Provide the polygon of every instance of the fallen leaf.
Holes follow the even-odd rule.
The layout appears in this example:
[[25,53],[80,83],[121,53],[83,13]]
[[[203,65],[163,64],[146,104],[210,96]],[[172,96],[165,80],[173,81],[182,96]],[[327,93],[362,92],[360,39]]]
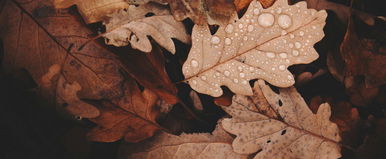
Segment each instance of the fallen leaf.
[[[64,78],[62,77],[60,78],[59,78],[56,90],[57,94],[57,102],[61,105],[66,105],[65,108],[68,112],[75,116],[78,116],[86,118],[93,118],[98,117],[100,113],[98,109],[91,105],[83,101],[78,97],[77,92],[78,92],[82,89],[80,85],[76,81],[72,83],[70,83],[66,82]],[[63,100],[63,102],[60,101]]]
[[126,48],[126,50],[118,53],[121,60],[123,61],[125,70],[143,86],[151,90],[163,99],[166,103],[170,104],[174,104],[178,102],[177,89],[174,83],[170,79],[165,69],[165,61],[166,61],[161,49],[157,46],[153,44],[153,48],[150,53],[144,54],[138,50],[130,49]]
[[184,25],[180,22],[177,22],[170,13],[164,6],[152,3],[137,6],[133,5],[129,5],[126,9],[117,11],[106,21],[103,22],[106,27],[106,33],[103,35],[106,39],[106,44],[117,46],[124,46],[130,43],[132,48],[140,50],[144,52],[149,52],[152,50],[152,46],[148,36],[152,37],[155,41],[171,53],[175,54],[175,47],[172,38],[177,39],[185,43],[190,43],[190,36],[186,33]]
[[86,22],[87,23],[93,23],[101,21],[106,19],[108,15],[119,9],[127,8],[129,6],[127,2],[124,1],[126,0],[54,0],[54,4],[56,8],[67,8],[73,5],[76,5],[83,18]]
[[[38,85],[35,89],[39,95],[44,98],[44,102],[52,104],[56,103],[58,88],[66,88],[57,79],[63,79],[63,83],[72,84],[76,83],[80,86],[76,92],[77,98],[94,100],[105,99],[111,99],[122,95],[121,83],[124,81],[120,71],[119,61],[114,54],[95,42],[92,42],[82,50],[78,51],[71,48],[78,47],[84,42],[88,40],[88,35],[92,33],[89,29],[74,16],[70,15],[65,9],[60,12],[56,12],[50,5],[52,1],[41,1],[43,0],[29,3],[19,3],[19,1],[5,1],[4,7],[1,13],[0,18],[1,27],[0,36],[4,43],[4,57],[2,60],[2,68],[7,72],[13,75],[17,75],[21,71],[25,70]],[[79,112],[71,112],[77,114],[84,114],[83,110]],[[60,73],[58,73],[58,69],[51,66],[60,67]]]
[[211,25],[218,24],[227,23],[230,17],[233,13],[235,9],[234,4],[229,0],[128,0],[129,3],[134,4],[145,4],[149,2],[156,2],[160,4],[169,4],[172,13],[174,17],[177,21],[182,21],[187,18],[189,18],[196,24],[202,25],[205,24],[213,24]]
[[150,90],[146,89],[142,92],[138,87],[138,86],[134,80],[128,80],[124,86],[124,96],[112,100],[111,103],[104,102],[102,107],[100,107],[101,114],[100,117],[88,119],[98,125],[98,126],[90,130],[87,135],[88,139],[99,142],[113,142],[123,138],[128,142],[138,142],[152,136],[159,128],[156,119],[160,113],[157,105],[158,96]]
[[138,144],[138,145],[129,144],[125,144],[121,149],[123,151],[120,158],[131,159],[139,159],[168,158],[175,158],[198,159],[206,159],[210,158],[217,159],[246,159],[248,155],[241,155],[233,152],[231,145],[232,137],[224,132],[222,129],[218,128],[211,134],[207,133],[187,134],[182,134],[178,136],[161,132],[163,133],[158,134],[149,140]]
[[[358,29],[360,23],[357,18],[352,17],[355,19],[350,20],[348,26],[344,39],[340,47],[340,51],[336,53],[329,53],[327,60],[327,65],[329,70],[335,78],[344,83],[347,93],[350,97],[353,104],[360,106],[366,106],[371,104],[378,96],[382,85],[386,84],[386,62],[385,64],[386,58],[384,49],[385,45],[382,39],[378,39],[370,37],[360,37],[358,34],[360,33]],[[380,23],[378,23],[373,26],[366,26],[374,28],[371,32],[367,31],[367,35],[376,35],[381,37],[386,33],[383,31],[375,28],[379,28]]]
[[233,102],[231,106],[222,108],[233,117],[227,118],[220,122],[224,130],[237,136],[232,145],[235,152],[242,154],[250,154],[258,152],[254,158],[302,158],[306,159],[315,158],[338,158],[341,156],[338,142],[340,141],[339,130],[337,126],[329,120],[331,113],[330,107],[327,103],[320,106],[317,113],[313,114],[303,99],[293,86],[285,89],[281,89],[278,95],[267,85],[261,80],[255,83],[255,87],[259,87],[263,93],[271,107],[276,113],[279,119],[274,118],[259,111],[256,111],[255,104],[248,100],[248,96],[237,95],[233,98]]
[[195,25],[193,29],[192,38],[192,48],[186,61],[183,66],[183,72],[186,80],[195,91],[216,97],[220,96],[223,92],[220,86],[225,85],[232,91],[237,94],[246,95],[252,95],[252,90],[247,81],[254,79],[263,79],[276,86],[283,87],[287,87],[294,84],[294,79],[291,73],[287,69],[288,66],[295,64],[309,63],[318,58],[318,54],[312,46],[324,36],[323,29],[327,15],[325,11],[316,12],[314,9],[307,9],[305,2],[300,2],[289,7],[286,0],[278,0],[273,6],[267,9],[263,9],[260,3],[253,1],[244,15],[240,20],[235,16],[234,23],[226,25],[221,25],[215,34],[211,35],[208,26],[203,26]]

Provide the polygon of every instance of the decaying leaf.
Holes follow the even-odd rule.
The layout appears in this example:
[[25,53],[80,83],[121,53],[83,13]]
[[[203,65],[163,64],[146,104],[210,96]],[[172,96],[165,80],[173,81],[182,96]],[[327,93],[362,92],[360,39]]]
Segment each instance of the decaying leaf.
[[340,140],[339,131],[337,125],[333,123],[329,120],[331,113],[330,107],[327,103],[320,106],[317,113],[313,114],[303,99],[294,87],[284,89],[280,89],[280,94],[277,94],[267,85],[261,80],[255,83],[255,87],[259,87],[263,93],[272,109],[277,113],[278,119],[270,115],[262,114],[264,112],[256,111],[255,104],[250,101],[247,96],[238,95],[234,96],[232,105],[227,107],[222,108],[233,117],[222,120],[221,125],[228,132],[237,135],[232,145],[235,152],[243,154],[250,154],[262,150],[255,155],[255,159],[266,158],[299,158],[303,159],[322,158],[339,158],[341,155],[338,143]]
[[67,8],[73,5],[76,5],[83,18],[86,22],[87,23],[92,23],[104,20],[108,17],[107,16],[115,11],[121,9],[126,8],[130,5],[124,1],[126,0],[54,0],[54,4],[56,8]]
[[222,128],[218,128],[211,134],[207,133],[189,134],[183,134],[179,136],[168,134],[163,132],[151,138],[147,141],[142,142],[137,145],[128,144],[124,145],[122,149],[123,151],[121,159],[152,159],[156,158],[163,159],[210,159],[246,159],[248,155],[244,155],[238,154],[233,152],[231,145],[232,137],[221,129]]
[[109,20],[104,22],[107,32],[104,36],[107,44],[117,46],[124,46],[130,43],[132,48],[140,50],[144,52],[149,52],[153,49],[150,41],[147,36],[151,37],[159,44],[170,52],[174,54],[175,52],[175,47],[173,42],[171,38],[177,39],[185,43],[190,43],[190,36],[186,33],[184,25],[180,22],[177,22],[170,13],[164,6],[152,3],[140,5],[139,6],[131,5],[127,8],[114,13]]
[[176,20],[181,21],[189,17],[195,24],[203,25],[201,24],[218,24],[227,23],[229,19],[234,12],[235,8],[231,0],[126,0],[131,4],[144,4],[150,2],[155,2],[161,4],[169,4],[171,10],[173,15]]
[[161,49],[157,45],[153,45],[153,48],[150,53],[144,54],[137,50],[132,49],[128,49],[129,53],[125,52],[119,53],[119,57],[123,62],[125,66],[125,70],[143,86],[151,90],[159,96],[169,104],[174,104],[178,102],[177,93],[177,89],[174,84],[169,78],[168,74],[166,73],[165,66],[165,61],[166,61]]
[[273,6],[267,9],[263,9],[259,2],[253,1],[244,15],[240,20],[235,16],[234,22],[225,26],[221,25],[215,34],[211,35],[208,26],[203,26],[195,25],[193,29],[192,38],[192,48],[186,61],[183,67],[183,72],[187,81],[193,89],[201,93],[207,94],[217,97],[222,94],[222,90],[220,86],[224,85],[230,88],[235,94],[252,95],[252,90],[248,81],[254,79],[263,79],[276,86],[283,87],[287,87],[294,84],[294,79],[291,73],[287,69],[288,66],[295,64],[308,63],[318,58],[318,54],[312,46],[324,36],[323,28],[327,14],[324,10],[318,12],[313,9],[307,9],[305,2],[300,2],[295,5],[289,6],[286,0],[278,0]]
[[73,115],[88,118],[93,118],[97,117],[100,113],[98,109],[91,105],[85,102],[80,100],[77,94],[82,88],[81,87],[78,82],[74,81],[73,83],[67,83],[63,77],[62,77],[58,79],[58,84],[56,89],[57,95],[58,100],[57,100],[60,105],[66,105],[65,108],[68,111]]
[[[386,34],[382,26],[386,23],[385,21],[378,19],[376,24],[373,26],[369,26],[363,23],[355,16],[354,16],[349,20],[346,33],[343,41],[340,46],[340,51],[335,53],[329,53],[327,60],[328,68],[334,77],[344,83],[347,93],[350,97],[353,104],[360,106],[366,106],[372,103],[376,97],[380,94],[382,86],[386,84],[386,50],[385,52],[386,45],[383,39]],[[364,28],[368,27],[372,27],[373,29],[362,34],[360,27]],[[354,12],[353,15],[357,15]],[[383,29],[375,29],[377,28],[381,28]]]
[[[92,33],[89,29],[74,16],[69,15],[64,9],[61,13],[51,12],[55,10],[50,5],[53,1],[40,0],[29,3],[24,3],[17,5],[18,1],[5,1],[5,6],[0,15],[0,36],[4,43],[4,56],[2,60],[2,67],[5,72],[16,75],[23,70],[28,73],[38,86],[35,90],[45,98],[44,101],[51,104],[56,103],[57,88],[64,88],[68,86],[61,86],[57,79],[63,78],[64,83],[70,84],[79,83],[79,90],[75,91],[78,98],[94,100],[115,98],[122,95],[121,85],[123,80],[120,70],[119,62],[115,55],[96,42],[92,42],[80,51],[72,49],[78,47],[84,42],[88,40],[88,35]],[[83,114],[82,110],[81,112],[72,112],[75,114]]]

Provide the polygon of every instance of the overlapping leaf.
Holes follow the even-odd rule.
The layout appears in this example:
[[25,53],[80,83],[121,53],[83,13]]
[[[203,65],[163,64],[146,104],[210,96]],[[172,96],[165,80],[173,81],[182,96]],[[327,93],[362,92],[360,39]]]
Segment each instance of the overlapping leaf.
[[73,5],[76,5],[83,18],[86,22],[87,23],[93,23],[104,20],[109,16],[106,16],[112,13],[117,10],[125,8],[129,6],[125,1],[126,0],[54,0],[54,4],[56,8],[67,8]]
[[329,104],[322,104],[319,108],[317,113],[313,114],[294,87],[284,89],[280,89],[280,94],[277,94],[267,85],[260,79],[255,85],[255,89],[261,89],[272,110],[277,114],[273,115],[261,110],[260,106],[252,102],[248,96],[237,95],[233,97],[233,101],[232,105],[222,108],[233,117],[225,119],[221,122],[222,127],[228,132],[237,135],[236,139],[232,142],[234,151],[243,154],[251,154],[261,150],[255,157],[255,159],[266,158],[299,158],[303,159],[324,158],[340,158],[340,149],[338,143],[340,140],[339,131],[337,125],[333,123],[329,120],[331,113]]
[[246,159],[247,155],[238,154],[232,151],[231,143],[232,137],[219,127],[212,134],[206,133],[188,134],[184,134],[177,136],[170,134],[164,133],[164,132],[157,135],[147,141],[142,142],[137,145],[127,144],[123,146],[124,153],[121,158],[128,159],[183,159],[228,159]]
[[169,51],[174,54],[175,52],[175,47],[173,42],[171,38],[177,39],[185,43],[189,43],[191,37],[186,33],[184,25],[180,22],[177,22],[170,13],[165,7],[157,4],[149,3],[147,4],[139,5],[138,7],[134,5],[130,5],[127,9],[118,11],[110,16],[112,17],[107,21],[105,21],[106,31],[107,32],[104,36],[107,44],[118,46],[124,46],[130,43],[132,48],[140,50],[144,52],[150,52],[152,48],[150,41],[147,36],[151,36],[156,42]]
[[273,6],[267,9],[263,9],[259,2],[253,1],[244,15],[241,19],[234,18],[227,26],[221,25],[215,34],[211,35],[208,26],[203,26],[195,25],[193,29],[192,38],[192,46],[188,58],[183,66],[183,72],[187,81],[193,89],[201,93],[207,94],[217,97],[222,94],[222,90],[220,86],[224,85],[228,87],[236,94],[248,95],[252,95],[252,90],[248,81],[254,79],[263,79],[276,86],[283,87],[287,87],[293,85],[294,81],[292,74],[286,68],[291,65],[311,62],[319,56],[312,46],[324,36],[323,29],[327,15],[325,11],[316,11],[312,9],[307,9],[305,2],[300,2],[289,7],[286,0],[278,0]]

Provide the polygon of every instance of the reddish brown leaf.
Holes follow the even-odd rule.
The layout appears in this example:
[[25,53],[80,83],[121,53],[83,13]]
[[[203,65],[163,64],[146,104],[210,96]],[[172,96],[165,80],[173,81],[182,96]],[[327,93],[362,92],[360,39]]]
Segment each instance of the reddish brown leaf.
[[159,47],[154,45],[152,51],[149,53],[145,54],[133,49],[129,50],[131,53],[125,52],[120,53],[121,60],[122,60],[125,66],[125,70],[133,77],[143,86],[153,91],[168,103],[171,104],[175,104],[178,100],[176,96],[177,90],[175,86],[171,81],[168,76],[165,70],[165,59],[163,54]]
[[197,24],[207,24],[205,23],[213,24],[217,24],[225,22],[231,17],[235,9],[234,6],[230,0],[167,0],[170,6],[172,12],[176,20],[181,21],[187,18],[191,19]]
[[158,98],[154,93],[146,89],[142,93],[139,89],[137,85],[134,80],[129,80],[125,85],[125,95],[112,101],[115,104],[104,102],[102,107],[100,109],[101,113],[100,117],[89,119],[99,125],[88,133],[88,138],[91,140],[101,142],[113,142],[118,140],[124,137],[125,140],[129,142],[137,142],[152,136],[158,129],[155,119],[159,115],[159,111],[156,106],[156,102]]

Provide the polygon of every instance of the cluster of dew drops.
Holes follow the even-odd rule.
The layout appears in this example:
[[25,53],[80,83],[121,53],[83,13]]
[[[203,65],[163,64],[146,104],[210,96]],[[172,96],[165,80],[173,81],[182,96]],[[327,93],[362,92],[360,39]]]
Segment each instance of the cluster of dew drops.
[[[289,15],[285,14],[281,14],[282,12],[282,8],[277,8],[275,10],[271,10],[271,13],[267,12],[261,12],[258,8],[253,9],[253,15],[258,16],[257,23],[261,26],[265,28],[273,26],[277,19],[277,24],[283,29],[281,33],[282,36],[286,35],[287,33],[285,29],[288,29],[292,24],[292,19]],[[241,30],[244,26],[248,32],[252,32],[255,29],[253,25],[243,26],[245,25],[241,23],[236,26],[229,24],[225,27],[225,32],[229,34],[233,33],[235,27],[237,27]],[[297,48],[292,51],[292,56],[299,56],[300,52],[296,49],[302,48],[301,42],[289,43],[289,48]],[[213,35],[210,40],[210,44],[216,45],[220,43],[221,39],[217,36]],[[199,66],[199,62],[193,58],[190,62],[192,67],[196,68]],[[232,45],[232,39],[227,36],[224,40],[225,45]],[[269,58],[275,58],[276,54],[271,52],[267,52],[266,55]],[[284,59],[288,57],[287,53],[279,53],[278,56]],[[286,70],[286,65],[281,65],[277,68],[282,71]],[[224,76],[230,76],[230,71],[224,71]],[[303,31],[299,31],[299,36],[304,36],[305,33]],[[245,21],[255,23],[255,19],[247,20]],[[275,20],[274,12],[280,15]],[[290,33],[290,38],[294,40],[294,35]],[[292,80],[293,78],[292,76],[288,76],[288,80]],[[204,75],[202,80],[205,80],[206,78]],[[316,25],[311,28],[316,29]],[[233,82],[238,83],[237,79]],[[308,11],[305,11],[305,14],[308,14]],[[297,7],[301,7],[297,4],[296,5]],[[246,40],[247,37],[244,37],[244,40]],[[192,84],[196,83],[194,80]],[[241,73],[240,76],[244,76]],[[257,2],[255,5],[257,7]],[[315,12],[310,12],[313,14]],[[247,19],[249,16],[247,14]],[[237,36],[237,33],[234,34]],[[300,12],[300,10],[297,11]],[[309,42],[309,40],[306,41]],[[253,40],[255,39],[250,39]]]

